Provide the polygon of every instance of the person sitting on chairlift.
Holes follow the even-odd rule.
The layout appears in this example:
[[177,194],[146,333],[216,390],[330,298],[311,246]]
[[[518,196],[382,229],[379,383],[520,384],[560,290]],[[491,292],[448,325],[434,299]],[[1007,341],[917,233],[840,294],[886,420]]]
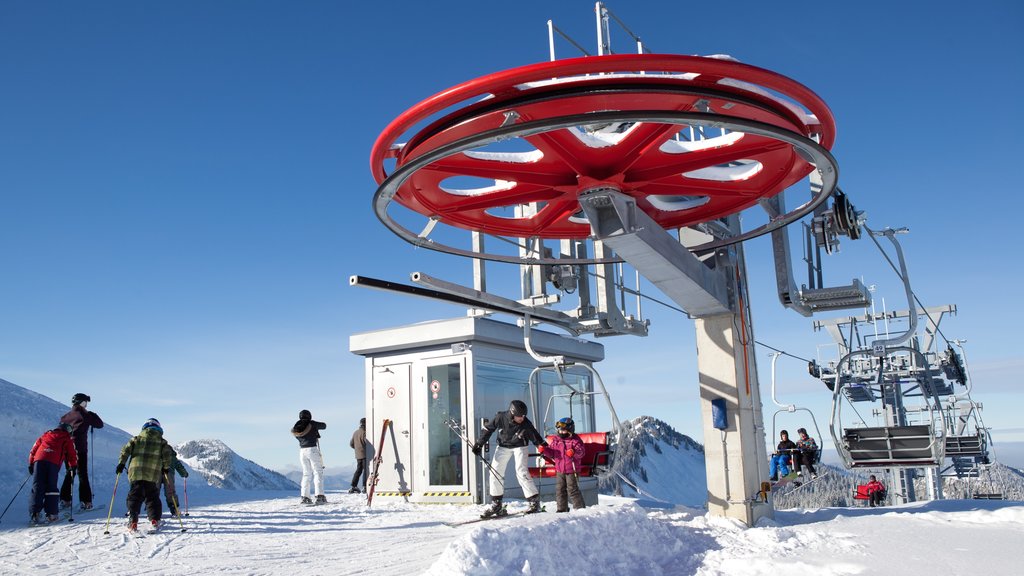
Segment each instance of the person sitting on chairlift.
[[790,471],[791,458],[796,449],[796,444],[789,439],[789,434],[787,430],[780,431],[780,441],[777,447],[777,451],[772,455],[770,463],[770,474],[772,483],[779,481],[779,471],[783,477],[788,475]]
[[800,428],[798,431],[799,438],[796,443],[797,452],[794,453],[793,462],[794,469],[797,471],[798,476],[802,476],[801,465],[806,466],[811,475],[811,479],[817,479],[817,474],[814,465],[816,458],[818,449],[815,439],[809,436],[805,428]]
[[886,495],[886,491],[885,487],[881,482],[877,480],[875,475],[869,475],[869,481],[866,485],[866,489],[868,494],[870,507],[882,506]]

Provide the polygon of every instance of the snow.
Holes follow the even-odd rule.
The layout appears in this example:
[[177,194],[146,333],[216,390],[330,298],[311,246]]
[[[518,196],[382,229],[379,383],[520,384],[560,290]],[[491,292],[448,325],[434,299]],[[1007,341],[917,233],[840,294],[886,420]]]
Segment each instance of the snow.
[[[531,574],[646,575],[655,574],[742,575],[963,574],[1007,575],[1019,573],[1016,545],[1024,536],[1024,503],[1016,501],[946,500],[879,508],[833,508],[781,510],[751,529],[731,520],[709,516],[702,507],[705,493],[703,448],[656,418],[644,417],[624,422],[623,442],[616,446],[615,472],[630,481],[611,486],[624,496],[600,496],[598,505],[566,514],[554,514],[554,502],[544,502],[549,512],[450,527],[444,523],[476,518],[483,507],[467,505],[419,505],[380,496],[369,509],[362,495],[329,491],[326,506],[301,507],[297,490],[229,490],[207,486],[197,478],[177,491],[189,515],[180,520],[165,517],[161,533],[132,538],[125,531],[124,481],[114,494],[112,457],[128,434],[109,425],[97,433],[96,501],[111,507],[43,527],[27,527],[27,489],[14,495],[25,476],[25,456],[37,434],[51,426],[67,406],[0,379],[0,505],[13,504],[0,522],[0,574],[85,574],[341,574],[376,575]],[[200,442],[235,465],[241,459],[217,440]],[[524,501],[509,500],[510,513],[524,510]]]
[[[602,497],[599,505],[566,514],[545,513],[450,527],[443,522],[476,517],[478,506],[418,505],[384,499],[367,508],[361,495],[330,493],[327,506],[300,507],[297,493],[207,491],[202,504],[192,506],[182,534],[175,519],[165,523],[161,533],[136,540],[124,533],[121,502],[116,503],[109,536],[104,534],[106,517],[90,515],[40,528],[25,528],[5,518],[0,527],[0,574],[140,574],[358,574],[362,575],[429,574],[589,574],[812,575],[891,574],[898,565],[902,574],[950,573],[955,574],[983,573],[987,576],[1018,574],[1015,546],[1024,535],[1024,506],[1021,502],[956,500],[914,504],[888,508],[832,508],[810,511],[777,512],[776,518],[752,529],[694,508],[646,509],[628,498]],[[524,509],[524,502],[511,502],[511,511]]]

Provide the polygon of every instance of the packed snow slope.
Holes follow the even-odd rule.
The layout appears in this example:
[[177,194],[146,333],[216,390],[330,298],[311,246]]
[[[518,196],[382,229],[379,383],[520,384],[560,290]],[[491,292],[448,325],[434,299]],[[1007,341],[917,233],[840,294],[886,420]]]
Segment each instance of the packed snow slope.
[[[749,529],[730,521],[708,517],[703,510],[682,507],[648,510],[625,498],[603,496],[599,505],[566,514],[548,512],[450,527],[443,522],[475,518],[479,507],[448,505],[421,506],[383,499],[368,509],[361,495],[330,493],[327,506],[303,507],[294,492],[267,499],[268,492],[246,494],[254,500],[237,501],[245,493],[220,490],[209,493],[236,500],[193,506],[181,532],[177,519],[166,521],[161,533],[137,539],[126,534],[121,516],[112,519],[108,536],[103,515],[80,515],[75,522],[32,528],[0,524],[0,574],[67,575],[203,574],[330,575],[390,576],[411,574],[450,575],[586,574],[591,575],[772,575],[801,576],[953,574],[1018,575],[1020,571],[1017,547],[1024,536],[1024,504],[1005,501],[941,501],[888,508],[833,508],[810,511],[777,512],[775,520]],[[526,507],[523,502],[511,502],[512,512]]]

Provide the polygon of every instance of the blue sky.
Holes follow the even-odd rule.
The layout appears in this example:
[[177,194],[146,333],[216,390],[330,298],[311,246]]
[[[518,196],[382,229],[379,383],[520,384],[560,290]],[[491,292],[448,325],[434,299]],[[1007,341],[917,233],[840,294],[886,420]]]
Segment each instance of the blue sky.
[[[593,1],[552,2],[204,2],[7,2],[0,6],[0,274],[0,377],[65,402],[78,390],[93,395],[93,408],[113,424],[134,432],[149,416],[162,419],[170,439],[220,438],[244,455],[274,468],[293,464],[295,445],[286,430],[303,407],[330,425],[324,445],[328,466],[351,461],[347,440],[363,408],[363,361],[347,351],[349,333],[462,314],[459,308],[347,287],[348,275],[359,274],[402,281],[415,269],[457,282],[469,282],[469,263],[455,257],[414,249],[385,229],[369,209],[375,186],[368,167],[369,147],[392,119],[423,98],[473,77],[547,59],[547,19],[594,51]],[[836,116],[840,184],[874,228],[908,226],[912,234],[902,237],[915,290],[925,305],[958,304],[960,313],[942,326],[949,337],[965,338],[979,399],[998,443],[1024,441],[1018,378],[1024,366],[1014,330],[1024,319],[1014,300],[1022,280],[1014,255],[1020,248],[1021,185],[1014,171],[1022,156],[1020,95],[1024,86],[1024,8],[1017,2],[983,0],[969,4],[949,2],[740,2],[708,7],[673,1],[614,3],[609,7],[657,53],[726,54],[796,79],[819,93]],[[605,339],[608,359],[600,367],[621,418],[653,414],[701,441],[692,322],[669,310],[650,306],[651,337]],[[768,242],[755,239],[747,247],[757,340],[807,358],[829,340],[805,319],[777,304]],[[837,285],[862,276],[893,309],[906,307],[898,281],[869,240],[860,240],[827,261],[826,277]],[[827,422],[827,390],[805,376],[801,362],[784,360],[780,399],[813,407],[820,423]],[[768,356],[758,357],[768,407]],[[630,52],[624,33],[614,31],[613,48]],[[578,55],[562,42],[559,56]]]

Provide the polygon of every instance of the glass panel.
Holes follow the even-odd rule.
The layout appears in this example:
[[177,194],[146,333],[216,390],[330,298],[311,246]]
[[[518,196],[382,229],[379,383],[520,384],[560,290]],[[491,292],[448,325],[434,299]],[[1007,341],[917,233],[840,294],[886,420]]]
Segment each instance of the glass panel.
[[427,430],[429,473],[429,484],[433,486],[444,485],[463,486],[463,441],[444,422],[450,418],[460,420],[462,416],[461,393],[461,363],[427,367],[428,383],[427,390],[428,399]]
[[[525,401],[530,407],[529,418],[542,434],[554,433],[554,422],[563,417],[572,415],[578,432],[593,431],[593,401],[591,375],[585,368],[571,368],[563,373],[567,386],[560,383],[557,373],[549,369],[541,370],[534,380],[538,381],[536,401],[531,404],[531,396],[528,384],[533,368],[521,366],[513,366],[487,362],[477,362],[475,366],[476,394],[483,407],[482,417],[491,418],[495,412],[506,410],[511,401],[517,399]],[[571,412],[570,407],[570,395],[573,391],[569,386],[581,393],[571,395]]]

